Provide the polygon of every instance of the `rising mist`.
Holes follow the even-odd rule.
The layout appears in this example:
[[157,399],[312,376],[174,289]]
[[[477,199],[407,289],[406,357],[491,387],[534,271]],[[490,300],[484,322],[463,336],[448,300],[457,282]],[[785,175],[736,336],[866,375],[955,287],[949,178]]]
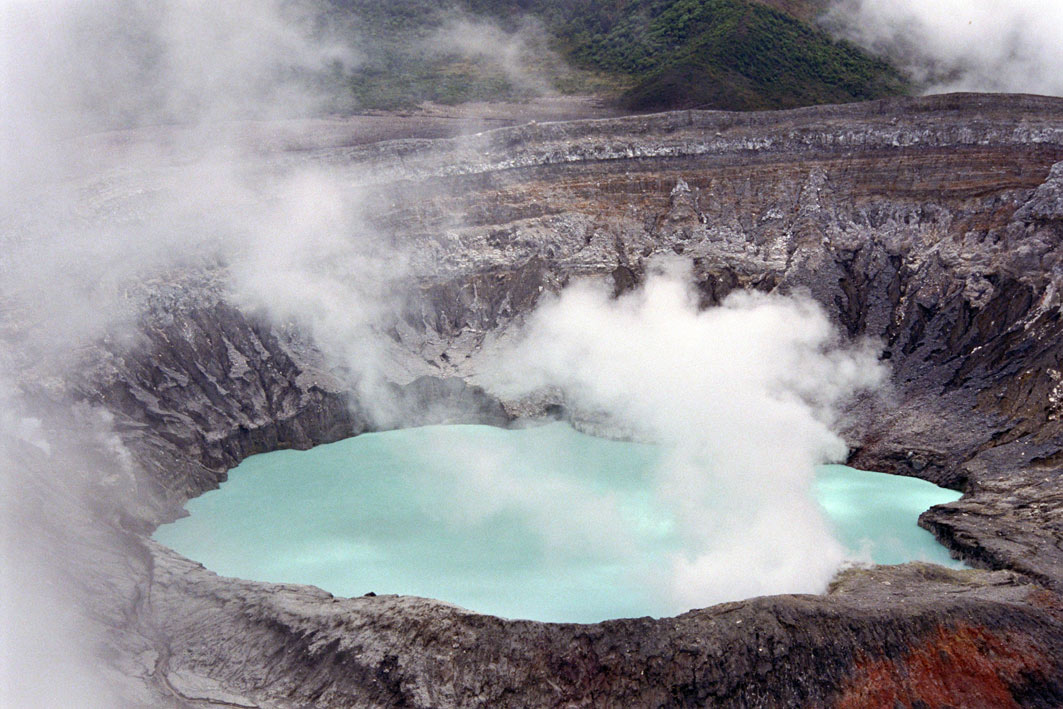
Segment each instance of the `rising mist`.
[[501,358],[497,387],[510,397],[552,385],[564,390],[569,407],[605,415],[623,429],[661,444],[668,453],[657,474],[657,503],[677,520],[684,547],[672,560],[661,589],[677,607],[690,607],[772,593],[822,591],[844,560],[844,550],[834,538],[811,492],[815,465],[844,460],[848,449],[836,432],[838,406],[855,393],[880,386],[886,376],[870,344],[844,345],[820,308],[807,299],[738,293],[718,307],[700,311],[687,262],[667,260],[656,265],[643,288],[614,299],[607,284],[587,281],[573,285],[535,311],[519,343]]
[[824,22],[832,31],[886,57],[906,71],[929,93],[956,91],[1011,92],[1063,95],[1063,45],[1059,40],[1059,29],[1063,24],[1063,4],[1038,0],[1014,0],[1007,2],[992,0],[939,0],[935,2],[921,2],[914,0],[836,0],[824,17]]

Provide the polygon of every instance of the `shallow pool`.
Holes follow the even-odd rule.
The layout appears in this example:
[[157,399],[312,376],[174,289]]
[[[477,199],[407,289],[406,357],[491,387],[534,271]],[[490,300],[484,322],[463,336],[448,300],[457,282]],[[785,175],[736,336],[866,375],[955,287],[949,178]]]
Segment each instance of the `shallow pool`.
[[[190,516],[159,528],[154,538],[223,575],[264,581],[312,584],[344,597],[373,592],[428,596],[494,615],[556,621],[591,622],[609,618],[677,613],[646,581],[661,573],[662,559],[680,550],[675,526],[654,492],[654,471],[663,456],[657,446],[608,440],[580,434],[565,423],[553,423],[517,431],[470,425],[428,427],[368,434],[305,451],[281,451],[250,457],[230,472],[226,484],[187,503]],[[826,465],[818,470],[814,493],[834,525],[837,538],[858,558],[888,564],[918,559],[957,566],[929,533],[915,525],[919,514],[931,506],[958,499],[959,494],[920,480]]]

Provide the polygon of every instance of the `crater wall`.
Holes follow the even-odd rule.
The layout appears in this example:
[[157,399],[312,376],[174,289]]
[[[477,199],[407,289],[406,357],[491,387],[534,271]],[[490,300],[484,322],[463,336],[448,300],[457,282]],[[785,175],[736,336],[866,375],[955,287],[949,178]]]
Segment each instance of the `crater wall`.
[[617,293],[637,285],[655,254],[688,256],[706,307],[738,289],[808,293],[824,306],[847,336],[878,339],[892,369],[892,391],[855,402],[845,418],[853,465],[921,477],[965,491],[961,501],[927,511],[920,522],[981,571],[953,572],[919,564],[849,571],[826,596],[755,599],[660,620],[636,619],[586,626],[547,625],[478,616],[434,601],[391,597],[336,599],[315,589],[224,580],[144,538],[143,533],[177,513],[184,500],[218,484],[226,469],[250,453],[335,440],[375,425],[350,388],[306,335],[235,307],[211,276],[153,299],[136,348],[101,344],[84,355],[90,365],[69,377],[62,394],[103,406],[141,466],[130,486],[110,490],[108,528],[121,538],[110,572],[125,581],[113,604],[124,618],[115,654],[139,657],[128,673],[174,704],[260,706],[751,706],[988,705],[1049,706],[1063,702],[1063,489],[1061,485],[1060,240],[1063,235],[1063,100],[1024,96],[957,95],[755,114],[692,112],[517,127],[442,141],[413,140],[275,154],[276,170],[328,164],[369,195],[366,219],[410,258],[412,273],[404,306],[386,329],[395,348],[414,355],[389,384],[410,412],[446,400],[470,419],[502,422],[517,411],[515,402],[496,402],[474,386],[489,344],[515,327],[543,294],[585,276],[611,279]]

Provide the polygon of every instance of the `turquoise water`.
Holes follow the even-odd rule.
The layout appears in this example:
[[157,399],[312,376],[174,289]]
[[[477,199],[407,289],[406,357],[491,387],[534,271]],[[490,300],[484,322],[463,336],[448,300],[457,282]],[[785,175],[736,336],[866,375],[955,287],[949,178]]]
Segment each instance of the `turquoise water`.
[[[281,451],[254,456],[230,471],[228,483],[187,503],[190,516],[159,528],[154,538],[222,575],[265,581],[313,584],[343,597],[373,592],[427,596],[500,616],[578,622],[675,612],[657,598],[644,580],[662,572],[662,559],[679,548],[672,520],[655,502],[653,469],[662,455],[655,445],[613,441],[580,434],[566,424],[553,423],[520,431],[482,426],[436,426],[364,435],[305,451]],[[830,465],[820,467],[814,489],[841,542],[858,557],[888,564],[916,559],[957,565],[929,533],[916,526],[916,517],[930,506],[958,499],[959,494],[919,480]]]

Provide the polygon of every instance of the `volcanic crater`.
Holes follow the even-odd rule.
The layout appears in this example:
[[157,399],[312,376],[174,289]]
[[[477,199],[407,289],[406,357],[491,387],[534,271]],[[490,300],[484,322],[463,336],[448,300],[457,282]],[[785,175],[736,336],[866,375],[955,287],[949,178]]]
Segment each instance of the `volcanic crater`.
[[[608,279],[617,294],[639,285],[655,255],[677,253],[690,260],[703,307],[713,307],[734,290],[811,294],[845,335],[880,339],[891,371],[890,396],[859,398],[846,411],[844,435],[855,467],[918,477],[964,492],[962,500],[924,512],[919,522],[974,570],[957,571],[920,563],[844,571],[824,595],[777,595],[697,609],[669,619],[633,618],[581,625],[502,620],[427,599],[392,596],[337,598],[315,588],[224,579],[148,538],[157,525],[178,516],[185,501],[224,482],[226,471],[248,455],[283,448],[305,448],[384,426],[360,405],[358,390],[330,367],[308,333],[232,302],[223,286],[225,265],[196,266],[144,286],[137,341],[97,340],[59,380],[27,380],[26,388],[62,405],[80,401],[103,409],[135,463],[124,478],[90,483],[89,499],[63,531],[79,596],[107,635],[109,661],[143,705],[292,707],[415,706],[1057,706],[1063,703],[1063,356],[1060,290],[1063,283],[1063,100],[1033,96],[949,95],[760,113],[697,111],[515,126],[449,138],[315,144],[313,133],[268,151],[274,170],[326,164],[364,193],[365,222],[411,254],[408,297],[387,332],[397,358],[385,376],[404,422],[462,421],[505,425],[519,415],[582,416],[552,397],[508,402],[490,396],[471,379],[488,344],[551,293],[580,277]],[[135,176],[84,196],[84,213],[99,219],[135,205],[146,184]],[[25,467],[35,471],[41,505],[50,505],[47,473],[27,449]]]

